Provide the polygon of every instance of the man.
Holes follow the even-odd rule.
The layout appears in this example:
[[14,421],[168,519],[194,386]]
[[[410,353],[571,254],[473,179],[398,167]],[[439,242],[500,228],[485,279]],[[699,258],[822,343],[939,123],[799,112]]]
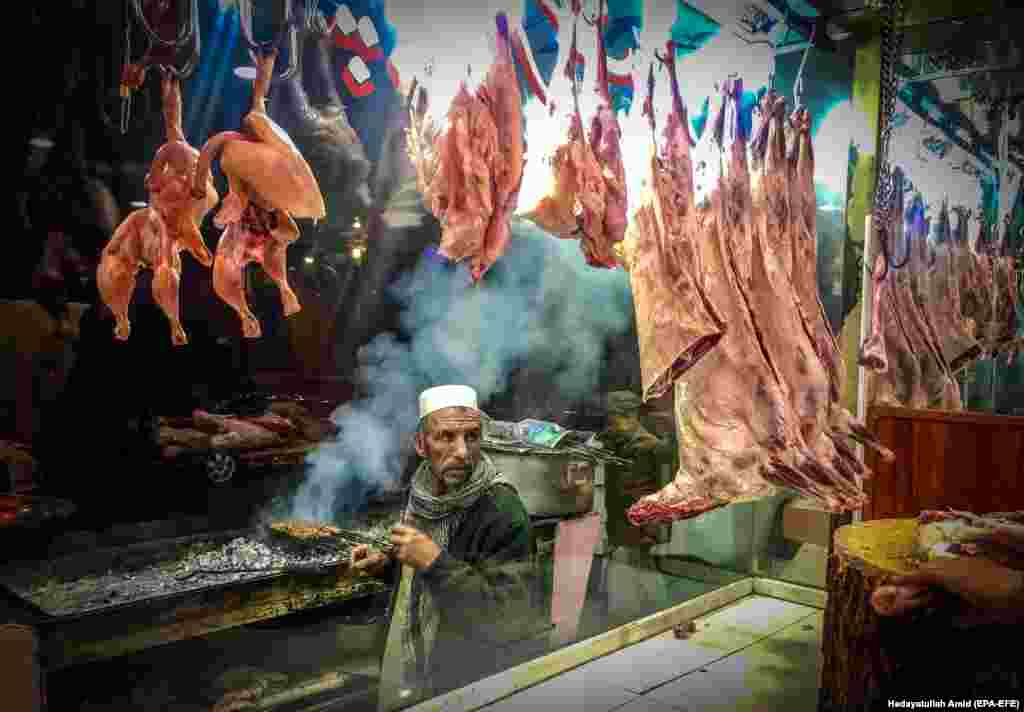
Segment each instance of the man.
[[631,547],[647,547],[658,543],[661,525],[650,525],[638,528],[629,523],[626,517],[627,509],[642,497],[657,491],[667,482],[662,474],[663,466],[668,465],[671,473],[675,454],[675,442],[671,439],[658,437],[650,432],[641,421],[640,412],[642,405],[641,397],[630,391],[615,391],[606,395],[607,426],[597,439],[614,454],[633,462],[633,467],[625,470],[615,468],[607,474],[606,491],[609,513],[609,536],[613,543]]
[[380,575],[396,564],[406,566],[391,625],[401,631],[403,704],[464,686],[526,660],[537,653],[539,620],[533,614],[530,524],[527,512],[514,487],[504,479],[488,456],[481,452],[482,423],[475,390],[465,386],[442,386],[424,391],[420,397],[420,423],[415,442],[416,452],[423,460],[412,479],[410,498],[401,525],[392,529],[393,561],[360,545],[352,551],[352,565],[355,570]]

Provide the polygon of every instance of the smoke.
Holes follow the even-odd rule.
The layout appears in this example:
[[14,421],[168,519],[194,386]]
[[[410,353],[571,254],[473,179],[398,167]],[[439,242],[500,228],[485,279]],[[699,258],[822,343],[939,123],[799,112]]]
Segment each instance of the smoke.
[[471,385],[477,390],[481,404],[506,391],[512,370],[524,364],[548,374],[547,388],[570,398],[588,396],[598,387],[607,341],[630,328],[633,312],[628,275],[620,270],[598,270],[586,266],[577,242],[556,240],[526,222],[514,221],[509,249],[478,286],[472,285],[465,267],[447,265],[436,257],[424,256],[415,270],[391,286],[392,297],[402,306],[401,334],[382,333],[360,351],[358,379],[362,396],[338,409],[331,417],[342,430],[338,441],[323,445],[310,459],[312,470],[293,501],[292,516],[329,522],[359,510],[371,490],[397,483],[409,455],[418,419],[418,393],[428,387],[452,383]]

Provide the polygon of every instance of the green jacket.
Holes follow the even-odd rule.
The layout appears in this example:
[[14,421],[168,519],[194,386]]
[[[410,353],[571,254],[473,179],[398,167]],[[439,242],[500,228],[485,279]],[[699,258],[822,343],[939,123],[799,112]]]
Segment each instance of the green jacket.
[[539,615],[537,577],[533,562],[529,517],[521,499],[513,488],[505,484],[497,484],[472,506],[460,527],[453,534],[448,547],[428,569],[415,574],[410,592],[413,630],[417,629],[418,598],[424,587],[430,591],[440,611],[440,621],[428,668],[419,671],[433,696],[472,683],[544,652],[547,640],[538,635],[547,628]]

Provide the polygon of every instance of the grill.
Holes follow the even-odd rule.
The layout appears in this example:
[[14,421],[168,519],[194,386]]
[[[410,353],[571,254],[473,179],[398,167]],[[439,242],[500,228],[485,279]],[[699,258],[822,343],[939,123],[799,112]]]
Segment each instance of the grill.
[[[238,583],[309,574],[323,574],[335,569],[345,569],[354,540],[320,536],[303,539],[273,534],[263,527],[251,529],[152,542],[68,556],[58,559],[18,564],[0,574],[0,585],[45,616],[64,619],[79,617],[203,590],[228,588]],[[361,534],[366,541],[385,540],[387,528],[378,526]]]
[[70,555],[65,557],[10,565],[0,572],[0,585],[32,610],[42,638],[46,668],[52,669],[111,657],[304,610],[388,592],[391,585],[378,579],[353,575],[346,562],[355,543],[382,541],[391,523],[305,539],[282,535],[266,527],[161,540]]

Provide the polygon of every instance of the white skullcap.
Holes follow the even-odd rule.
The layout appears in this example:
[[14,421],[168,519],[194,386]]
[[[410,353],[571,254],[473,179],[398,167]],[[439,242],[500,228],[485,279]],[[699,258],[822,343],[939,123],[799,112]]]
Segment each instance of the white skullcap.
[[461,385],[445,385],[428,389],[422,392],[419,397],[419,416],[421,420],[433,412],[450,407],[467,407],[478,411],[477,393],[473,388]]

